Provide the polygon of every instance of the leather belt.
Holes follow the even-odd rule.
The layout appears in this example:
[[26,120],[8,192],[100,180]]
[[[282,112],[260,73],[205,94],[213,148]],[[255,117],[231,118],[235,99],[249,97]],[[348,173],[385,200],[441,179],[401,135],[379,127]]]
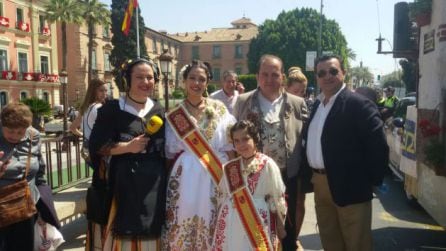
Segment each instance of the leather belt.
[[325,175],[326,174],[326,170],[324,169],[320,169],[312,168],[312,171],[319,174]]

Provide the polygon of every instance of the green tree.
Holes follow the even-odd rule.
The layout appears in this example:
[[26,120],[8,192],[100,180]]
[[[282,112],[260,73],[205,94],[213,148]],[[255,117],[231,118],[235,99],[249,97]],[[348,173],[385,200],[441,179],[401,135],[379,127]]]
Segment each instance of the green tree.
[[404,85],[401,79],[402,71],[400,70],[387,74],[381,77],[383,78],[381,79],[383,88],[390,87],[388,86],[395,87],[403,87]]
[[348,59],[353,61],[356,60],[357,55],[351,48],[347,48],[347,55]]
[[42,121],[42,117],[45,116],[50,116],[52,111],[49,103],[43,100],[36,97],[33,97],[25,99],[21,102],[28,106],[33,114],[32,126],[38,130],[42,130],[40,122]]
[[247,92],[253,90],[257,88],[257,82],[256,75],[254,74],[249,74],[245,75],[239,75],[239,81],[243,84],[245,88],[245,92]]
[[355,67],[351,68],[350,73],[351,78],[356,80],[355,85],[358,86],[359,84],[364,85],[366,85],[370,83],[373,83],[374,76],[373,75],[370,71],[368,67],[363,67],[357,66],[359,67]]
[[[122,64],[128,59],[137,57],[136,28],[136,23],[135,13],[133,14],[130,27],[131,27],[128,36],[125,36],[121,30],[122,24],[127,6],[128,0],[112,0],[111,11],[111,28],[113,35],[112,40],[113,48],[110,57],[110,63],[113,65],[114,69],[113,73],[115,77],[115,80],[120,91],[124,91],[122,82],[118,75]],[[145,26],[142,16],[139,13],[139,33],[140,53],[140,57],[144,58],[148,58],[146,46],[144,42]],[[136,8],[133,10],[136,12]]]
[[[277,55],[283,60],[285,69],[297,65],[304,69],[306,58],[306,51],[317,51],[318,39],[318,32],[316,32],[319,26],[320,15],[316,10],[308,8],[296,9],[289,11],[280,13],[276,20],[267,20],[259,26],[259,32],[256,38],[251,41],[248,56],[248,65],[250,73],[256,73],[258,69],[257,63],[260,57],[266,53]],[[348,66],[347,42],[336,21],[327,19],[322,15],[323,24],[322,29],[322,51],[331,51],[345,59],[345,63],[344,68]],[[314,72],[305,72],[310,84],[314,82]]]
[[67,69],[67,36],[66,27],[68,23],[81,24],[83,19],[82,18],[83,5],[80,5],[77,0],[50,0],[45,6],[46,12],[46,20],[51,23],[56,22],[61,22],[62,40],[62,69]]
[[110,24],[110,16],[111,14],[106,4],[101,3],[97,0],[85,0],[84,7],[84,11],[83,17],[87,24],[88,28],[88,83],[90,83],[92,78],[92,63],[91,65],[93,54],[93,47],[94,41],[96,34],[94,31],[96,25],[101,25],[106,26],[107,29]]
[[416,73],[417,65],[416,61],[412,60],[403,59],[399,61],[399,63],[402,68],[402,74],[401,79],[404,84],[406,88],[406,92],[412,92],[416,91],[417,75]]

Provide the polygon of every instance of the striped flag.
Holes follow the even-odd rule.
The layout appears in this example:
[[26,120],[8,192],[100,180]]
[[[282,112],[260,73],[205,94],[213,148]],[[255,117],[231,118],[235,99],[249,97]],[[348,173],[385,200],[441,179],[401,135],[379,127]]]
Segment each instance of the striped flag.
[[138,7],[138,1],[136,0],[129,0],[129,1],[124,17],[121,30],[125,34],[127,37],[130,30],[130,26],[134,10],[134,9]]

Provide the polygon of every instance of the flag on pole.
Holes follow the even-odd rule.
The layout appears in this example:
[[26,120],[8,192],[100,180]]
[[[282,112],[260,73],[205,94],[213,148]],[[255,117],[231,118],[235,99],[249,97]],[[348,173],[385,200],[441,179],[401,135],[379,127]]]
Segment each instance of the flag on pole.
[[136,0],[129,0],[126,11],[124,17],[121,30],[125,34],[127,37],[130,30],[130,26],[134,10],[134,9],[138,7],[138,1]]

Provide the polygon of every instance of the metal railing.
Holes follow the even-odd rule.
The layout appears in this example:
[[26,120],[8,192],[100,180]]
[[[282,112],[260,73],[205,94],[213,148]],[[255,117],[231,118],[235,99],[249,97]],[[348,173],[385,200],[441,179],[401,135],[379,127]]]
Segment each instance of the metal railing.
[[44,139],[42,141],[42,153],[45,157],[46,167],[46,178],[48,183],[53,191],[56,192],[73,186],[88,179],[92,173],[89,167],[81,156],[80,153],[82,142],[81,138],[70,136],[65,137],[60,136],[60,137]]

